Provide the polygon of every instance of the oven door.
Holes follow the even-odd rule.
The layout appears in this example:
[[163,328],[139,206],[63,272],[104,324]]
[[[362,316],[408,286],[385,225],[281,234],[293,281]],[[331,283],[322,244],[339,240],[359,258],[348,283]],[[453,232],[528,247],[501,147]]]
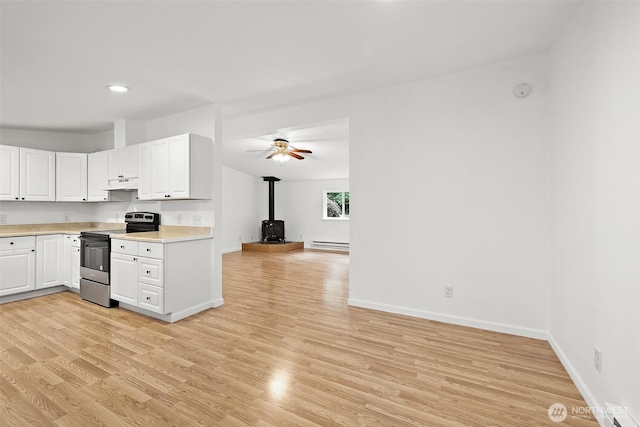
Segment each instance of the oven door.
[[81,243],[80,260],[80,274],[82,278],[109,285],[110,242],[108,238],[101,237],[99,238],[87,236],[80,236]]

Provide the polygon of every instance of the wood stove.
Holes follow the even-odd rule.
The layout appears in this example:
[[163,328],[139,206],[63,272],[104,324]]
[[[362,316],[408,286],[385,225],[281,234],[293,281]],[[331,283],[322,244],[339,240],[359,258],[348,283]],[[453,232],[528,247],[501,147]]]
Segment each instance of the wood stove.
[[275,220],[275,183],[281,179],[272,176],[263,177],[263,180],[269,183],[269,220],[262,220],[262,236],[261,243],[285,243],[285,226],[283,220]]

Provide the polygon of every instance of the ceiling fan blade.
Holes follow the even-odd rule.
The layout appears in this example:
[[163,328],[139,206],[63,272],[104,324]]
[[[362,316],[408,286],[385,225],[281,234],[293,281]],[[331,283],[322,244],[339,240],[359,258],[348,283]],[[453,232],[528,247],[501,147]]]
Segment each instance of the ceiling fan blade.
[[279,152],[273,152],[273,153],[266,158],[266,159],[270,159],[278,153]]
[[270,148],[266,149],[260,149],[246,150],[246,152],[265,152],[273,150],[271,149],[273,148]]
[[301,156],[294,153],[290,151],[288,154],[288,155],[297,159],[302,160],[305,158]]
[[290,152],[301,153],[307,153],[311,154],[312,152],[312,151],[304,149],[292,149],[294,150],[290,150]]

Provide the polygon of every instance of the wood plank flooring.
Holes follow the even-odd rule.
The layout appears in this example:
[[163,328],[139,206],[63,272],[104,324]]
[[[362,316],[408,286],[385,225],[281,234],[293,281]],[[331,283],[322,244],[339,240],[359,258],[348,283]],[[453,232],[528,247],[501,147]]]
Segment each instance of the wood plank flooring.
[[0,305],[0,425],[5,426],[304,426],[311,425],[374,426],[598,426],[594,419],[568,417],[563,423],[552,423],[546,412],[552,403],[561,402],[570,410],[587,406],[547,342],[367,310],[347,306],[349,255],[306,250],[287,253],[234,252],[223,256],[225,305],[170,324],[121,309],[107,309],[83,301],[75,294],[68,292]]

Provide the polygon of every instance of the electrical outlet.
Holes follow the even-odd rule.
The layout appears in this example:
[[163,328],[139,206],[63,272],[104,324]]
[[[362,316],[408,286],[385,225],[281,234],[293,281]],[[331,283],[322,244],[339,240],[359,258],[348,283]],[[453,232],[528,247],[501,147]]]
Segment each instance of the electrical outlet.
[[193,221],[194,225],[201,225],[202,223],[202,216],[200,215],[194,215],[193,217]]
[[69,213],[65,213],[63,216],[64,223],[65,222],[70,222],[70,215]]
[[602,352],[597,346],[595,347],[594,348],[594,365],[596,369],[599,373],[602,373]]
[[183,215],[179,214],[177,216],[177,224],[182,224],[182,216]]
[[303,236],[302,233],[300,236],[300,240],[303,240]]
[[253,241],[254,236],[252,234],[250,237],[251,242],[252,241]]
[[239,235],[238,239],[241,243],[242,240],[242,237],[240,236]]
[[0,215],[0,224],[7,224],[7,216],[3,214],[4,215]]
[[445,294],[444,292],[444,296],[449,298],[453,298],[453,286],[445,286],[444,288]]

